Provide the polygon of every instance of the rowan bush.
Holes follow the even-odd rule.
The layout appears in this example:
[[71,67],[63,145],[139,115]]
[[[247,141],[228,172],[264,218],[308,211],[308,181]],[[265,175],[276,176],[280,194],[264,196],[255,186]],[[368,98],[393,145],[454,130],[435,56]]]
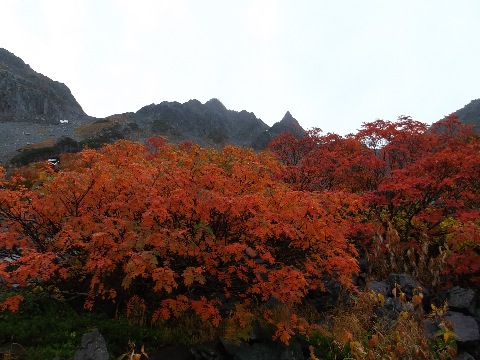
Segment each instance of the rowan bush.
[[479,257],[480,235],[480,184],[478,176],[480,172],[480,140],[469,126],[460,123],[454,116],[450,116],[432,126],[402,116],[396,121],[377,120],[363,125],[357,133],[343,137],[333,134],[323,134],[318,129],[308,132],[303,139],[295,140],[287,135],[280,136],[270,144],[270,148],[285,166],[281,177],[294,188],[316,192],[323,191],[337,191],[359,195],[363,209],[351,224],[350,237],[368,258],[371,271],[384,278],[392,270],[410,273],[420,280],[443,288],[452,282],[461,283],[466,286],[478,284],[480,277]]
[[[57,298],[71,299],[83,296],[85,309],[107,308],[115,303],[115,308],[128,314],[145,312],[153,322],[179,318],[187,312],[193,314],[217,327],[224,319],[241,317],[244,309],[274,300],[292,309],[301,302],[310,290],[325,289],[325,279],[334,279],[347,288],[351,287],[352,274],[357,271],[356,248],[345,239],[350,214],[356,211],[343,193],[318,193],[293,190],[277,178],[283,167],[270,153],[257,154],[247,149],[228,147],[222,150],[204,149],[192,144],[168,145],[160,138],[151,138],[145,146],[122,140],[99,150],[87,150],[63,158],[57,171],[39,172],[27,181],[19,176],[2,180],[0,195],[1,232],[0,237],[0,276],[7,285],[31,290],[40,287]],[[293,312],[290,317],[276,323],[275,337],[287,343],[293,332],[306,332],[304,321]],[[5,301],[3,306],[15,311],[21,300],[20,296]],[[225,304],[235,304],[230,312],[221,311]],[[275,322],[266,309],[263,314],[265,320]]]

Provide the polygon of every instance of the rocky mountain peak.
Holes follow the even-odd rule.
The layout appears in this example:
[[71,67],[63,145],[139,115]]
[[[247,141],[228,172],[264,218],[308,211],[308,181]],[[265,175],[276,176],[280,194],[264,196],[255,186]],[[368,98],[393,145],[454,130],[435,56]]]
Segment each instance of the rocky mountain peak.
[[27,71],[32,71],[29,65],[25,64],[23,60],[7,50],[3,48],[0,48],[0,72],[1,70],[20,71],[24,72]]
[[216,98],[211,98],[213,99],[208,100],[205,104],[206,107],[215,111],[224,111],[228,110],[226,108],[221,101]]
[[279,123],[282,124],[292,126],[299,126],[299,124],[297,120],[293,117],[289,111],[288,110],[282,119]]
[[460,122],[473,125],[474,129],[477,133],[480,133],[480,99],[473,100],[462,108],[454,112],[453,114],[457,115]]
[[266,148],[271,141],[276,137],[281,134],[285,132],[289,132],[298,139],[299,139],[305,134],[305,130],[301,127],[298,121],[293,117],[288,110],[281,121],[275,123],[271,128],[264,132],[259,135],[253,143],[252,147],[255,149],[262,149]]
[[86,116],[83,110],[71,93],[67,86],[62,83],[53,80],[35,71],[21,59],[5,49],[0,48],[0,122],[28,122],[44,124],[58,124],[61,119],[73,120]]
[[[162,136],[172,143],[191,141],[203,146],[220,147],[228,145],[251,147],[260,150],[264,149],[273,138],[283,132],[289,131],[299,138],[305,132],[288,111],[282,120],[270,127],[251,112],[228,110],[218,98],[212,98],[204,104],[194,99],[184,103],[164,101],[158,104],[150,104],[135,112],[113,115],[103,119],[94,119],[85,114],[66,85],[53,80],[35,71],[21,59],[4,49],[0,49],[0,146],[0,159],[5,159],[17,150],[33,146],[41,146],[65,135],[88,145],[103,144],[122,138],[142,141],[152,135]],[[24,159],[30,156],[27,150]],[[42,148],[42,154],[46,154],[46,150]]]
[[293,135],[298,138],[302,137],[304,135],[305,131],[300,125],[298,121],[293,117],[288,110],[281,121],[274,124],[270,130],[271,132],[279,134],[285,132],[289,132]]

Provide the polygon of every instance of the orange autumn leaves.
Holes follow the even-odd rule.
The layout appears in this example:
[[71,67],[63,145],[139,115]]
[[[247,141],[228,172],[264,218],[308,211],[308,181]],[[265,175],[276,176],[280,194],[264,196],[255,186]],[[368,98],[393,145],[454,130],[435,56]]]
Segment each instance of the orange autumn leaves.
[[[480,139],[469,126],[462,124],[452,115],[430,127],[408,117],[401,117],[395,122],[380,120],[364,124],[357,133],[342,137],[335,134],[323,134],[316,128],[299,141],[286,133],[273,141],[269,147],[286,166],[282,174],[283,180],[297,190],[322,191],[336,191],[360,196],[364,210],[356,223],[352,223],[352,237],[358,245],[364,247],[367,255],[375,253],[376,258],[370,262],[371,271],[376,272],[375,263],[384,264],[386,259],[393,256],[400,266],[399,271],[407,271],[427,282],[429,275],[421,273],[422,262],[428,265],[436,277],[442,274],[444,287],[449,280],[467,286],[473,283],[480,283],[480,256],[478,252],[480,245]],[[372,239],[389,239],[388,231],[391,227],[398,235],[397,253],[393,254],[389,244],[382,240],[372,245]],[[379,276],[387,276],[393,267],[387,266]]]
[[[317,193],[293,190],[278,179],[284,167],[269,153],[255,154],[252,150],[230,147],[221,150],[203,149],[193,144],[167,145],[161,139],[151,138],[145,146],[121,141],[98,150],[85,150],[79,154],[64,156],[58,173],[43,167],[26,180],[19,177],[3,182],[0,197],[1,234],[0,243],[3,259],[0,265],[0,276],[9,284],[29,288],[52,285],[66,297],[86,294],[86,308],[94,308],[97,303],[111,302],[126,303],[134,296],[141,296],[154,320],[178,316],[184,311],[194,311],[203,319],[218,325],[221,319],[219,308],[224,301],[246,305],[259,304],[274,299],[289,306],[301,303],[309,290],[323,288],[326,277],[335,278],[346,287],[351,287],[351,277],[357,270],[356,249],[345,239],[349,224],[349,210],[353,215],[355,207],[343,193]],[[292,329],[278,335],[285,337]]]
[[[269,152],[256,153],[247,149],[227,147],[222,150],[204,149],[190,143],[173,146],[158,138],[150,138],[145,145],[121,141],[98,150],[86,150],[76,155],[64,155],[58,172],[46,164],[35,164],[8,178],[0,172],[0,278],[3,283],[33,290],[38,287],[67,299],[82,296],[86,309],[115,302],[121,310],[135,299],[153,321],[165,321],[191,311],[215,325],[225,324],[228,333],[235,333],[236,326],[249,327],[243,319],[258,316],[275,327],[275,336],[286,342],[294,332],[307,332],[308,324],[293,310],[303,303],[310,290],[325,290],[325,282],[333,279],[350,289],[352,276],[358,271],[356,246],[366,252],[371,272],[383,276],[393,269],[390,258],[422,280],[429,277],[420,272],[427,268],[445,281],[479,282],[480,206],[480,139],[452,117],[432,127],[403,116],[396,122],[378,120],[364,125],[358,133],[343,137],[314,129],[299,141],[286,133],[271,143]],[[17,310],[21,301],[20,293],[0,304],[3,309]],[[285,307],[285,316],[278,318],[265,305],[273,302]]]

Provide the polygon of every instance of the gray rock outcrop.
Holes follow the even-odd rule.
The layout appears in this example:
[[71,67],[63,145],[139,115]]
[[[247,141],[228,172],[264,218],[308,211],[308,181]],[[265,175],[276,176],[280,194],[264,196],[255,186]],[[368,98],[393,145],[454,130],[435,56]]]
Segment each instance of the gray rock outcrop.
[[445,319],[453,324],[455,334],[458,336],[457,341],[461,342],[480,341],[480,334],[478,325],[475,318],[456,312],[450,311],[445,315]]
[[84,334],[81,341],[81,346],[79,350],[77,350],[74,356],[74,360],[109,360],[109,355],[107,349],[105,340],[98,330],[97,328],[91,332]]
[[472,289],[467,289],[456,286],[449,290],[448,304],[450,308],[457,309],[461,311],[468,311],[468,314],[475,315],[475,305],[476,307],[475,296],[476,292]]

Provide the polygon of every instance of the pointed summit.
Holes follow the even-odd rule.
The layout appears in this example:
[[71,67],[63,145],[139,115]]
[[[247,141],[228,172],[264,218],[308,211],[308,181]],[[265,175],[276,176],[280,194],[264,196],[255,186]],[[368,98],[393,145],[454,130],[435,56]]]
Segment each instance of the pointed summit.
[[300,139],[305,134],[305,130],[301,127],[298,121],[293,117],[288,110],[281,121],[275,123],[271,128],[259,135],[253,143],[252,146],[254,149],[259,150],[266,148],[271,141],[278,136],[283,133],[288,132],[298,139]]
[[271,127],[270,131],[273,133],[280,134],[284,132],[289,132],[293,135],[298,138],[302,137],[305,131],[300,125],[298,121],[293,117],[288,110],[281,121],[276,123]]
[[215,111],[223,111],[227,110],[226,108],[221,101],[216,98],[213,98],[211,99],[205,103],[205,106]]
[[59,121],[65,119],[73,120],[87,116],[82,109],[65,84],[52,80],[46,76],[36,72],[21,59],[5,49],[0,48],[0,122],[32,122],[44,124],[59,124]]
[[279,124],[292,125],[299,126],[299,124],[297,120],[293,117],[289,111],[288,110],[282,119],[279,123]]

